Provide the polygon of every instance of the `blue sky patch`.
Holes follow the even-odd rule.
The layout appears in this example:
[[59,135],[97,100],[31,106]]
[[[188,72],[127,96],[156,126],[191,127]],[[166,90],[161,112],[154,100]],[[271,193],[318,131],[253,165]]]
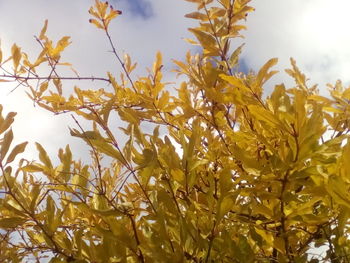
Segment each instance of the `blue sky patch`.
[[239,63],[237,71],[239,72],[243,72],[244,74],[248,74],[250,70],[249,66],[248,66],[246,61],[245,59],[241,57],[239,60]]
[[126,6],[127,10],[124,10],[131,13],[129,14],[140,17],[144,19],[147,19],[153,16],[154,14],[152,5],[150,1],[148,0],[122,0],[118,1],[115,1],[118,3],[119,1],[122,5]]

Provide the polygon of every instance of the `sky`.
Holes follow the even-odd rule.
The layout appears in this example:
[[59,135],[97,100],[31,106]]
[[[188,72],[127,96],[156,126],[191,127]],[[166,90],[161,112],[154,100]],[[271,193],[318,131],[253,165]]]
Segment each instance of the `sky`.
[[[232,46],[237,46],[244,42],[245,45],[241,60],[242,68],[256,71],[270,58],[279,57],[279,64],[275,67],[282,72],[267,83],[266,90],[272,90],[274,84],[285,82],[291,85],[292,81],[282,70],[289,67],[289,58],[294,56],[299,67],[310,79],[310,84],[319,83],[319,90],[326,95],[325,83],[334,83],[338,79],[342,79],[344,83],[350,83],[350,31],[346,29],[350,24],[350,17],[347,12],[350,8],[350,0],[253,0],[251,4],[257,9],[247,17],[248,31],[244,32],[245,38],[234,40]],[[49,19],[48,36],[56,40],[65,35],[72,36],[72,45],[65,51],[62,60],[69,61],[82,76],[104,76],[108,70],[116,74],[121,71],[119,66],[111,55],[107,40],[103,33],[88,23],[89,16],[88,11],[94,0],[31,0],[0,0],[0,37],[3,49],[7,53],[12,44],[16,43],[29,54],[36,54],[40,49],[33,36],[39,33],[45,19]],[[151,67],[155,55],[158,50],[163,52],[165,77],[176,85],[175,75],[170,71],[175,67],[170,59],[182,59],[188,49],[195,49],[182,39],[192,37],[186,28],[196,25],[194,21],[183,16],[195,9],[194,5],[182,0],[113,0],[109,2],[124,13],[111,23],[111,33],[119,54],[127,52],[139,66],[133,77],[146,75],[145,67]],[[9,94],[12,86],[6,83],[0,83],[0,102],[4,107],[5,112],[14,111],[18,112],[13,129],[17,143],[26,140],[30,142],[27,158],[36,158],[33,143],[37,141],[41,142],[51,155],[55,155],[59,147],[64,147],[68,142],[80,158],[86,151],[85,145],[75,138],[69,138],[68,126],[77,128],[69,114],[56,116],[37,107],[26,97],[24,88],[20,87],[16,91]],[[102,88],[104,83],[90,82],[70,83],[66,82],[64,88],[68,93],[75,84],[82,88]]]

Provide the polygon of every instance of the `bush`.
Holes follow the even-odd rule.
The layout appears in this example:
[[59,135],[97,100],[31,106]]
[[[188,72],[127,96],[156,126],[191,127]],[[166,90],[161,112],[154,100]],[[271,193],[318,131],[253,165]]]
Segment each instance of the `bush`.
[[[86,164],[74,157],[68,145],[58,151],[59,163],[55,165],[42,146],[38,143],[39,162],[17,158],[25,151],[26,142],[12,147],[13,134],[11,128],[16,113],[0,117],[1,148],[0,153],[0,262],[297,262],[347,262],[349,253],[350,147],[348,139],[350,89],[343,88],[341,81],[330,87],[330,97],[319,96],[316,86],[310,87],[293,59],[287,72],[295,81],[295,86],[288,88],[282,84],[276,85],[271,94],[263,95],[263,85],[277,71],[270,71],[278,59],[271,59],[256,73],[239,73],[239,57],[242,47],[230,48],[230,39],[239,37],[244,25],[240,24],[253,9],[246,0],[186,0],[197,5],[197,10],[185,16],[199,21],[198,27],[190,29],[196,39],[189,42],[202,48],[199,54],[187,53],[185,61],[175,61],[177,74],[183,75],[186,80],[173,90],[162,81],[162,55],[158,53],[148,76],[135,79],[130,75],[136,66],[128,55],[123,58],[117,53],[108,28],[110,21],[122,13],[106,3],[96,0],[90,11],[92,24],[104,32],[113,50],[112,54],[122,67],[121,79],[117,78],[110,73],[102,77],[60,76],[57,68],[69,65],[60,63],[61,52],[70,44],[69,37],[64,37],[55,44],[46,36],[47,20],[37,39],[43,48],[34,63],[17,45],[13,45],[10,57],[4,60],[0,53],[1,81],[14,81],[26,87],[28,96],[37,105],[56,114],[72,114],[77,127],[70,130],[71,135],[85,141],[91,150],[91,163]],[[112,88],[95,90],[75,88],[71,94],[63,95],[64,80],[99,80]],[[117,116],[122,124],[120,128],[111,123],[110,115]],[[121,127],[128,139],[124,141],[116,139]],[[44,67],[52,73],[47,77],[37,74]],[[139,127],[146,123],[154,132],[148,133]],[[91,130],[83,129],[82,121],[91,123]]]

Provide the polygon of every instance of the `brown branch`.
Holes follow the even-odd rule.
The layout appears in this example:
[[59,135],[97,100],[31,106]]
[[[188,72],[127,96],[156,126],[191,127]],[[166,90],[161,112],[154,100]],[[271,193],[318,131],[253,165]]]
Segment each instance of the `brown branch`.
[[25,81],[32,80],[47,80],[45,81],[54,80],[80,80],[99,81],[104,81],[110,83],[111,83],[109,79],[100,77],[92,77],[94,76],[88,77],[60,77],[56,76],[40,77],[32,76],[34,77],[28,77],[16,75],[14,75],[0,74],[0,78],[4,78],[4,79],[8,78],[9,79],[13,79],[13,81],[17,81],[21,80]]
[[106,26],[104,21],[103,21],[105,29],[104,27],[104,29],[109,42],[112,49],[112,53],[114,54],[121,66],[126,75],[126,76],[130,82],[135,93],[137,93],[137,91],[134,84],[133,80],[131,78],[129,73],[125,67],[125,65],[124,63],[119,56],[117,52],[114,44],[112,40],[108,30]]
[[139,246],[140,246],[140,241],[138,235],[135,221],[133,217],[129,214],[128,216],[131,222],[132,227],[134,234],[137,246],[137,253],[138,251],[137,255],[141,263],[144,263],[145,261],[142,251]]
[[84,134],[85,138],[92,149],[94,155],[96,160],[98,171],[99,181],[100,187],[99,191],[101,191],[101,193],[104,193],[103,185],[102,180],[102,171],[101,166],[99,160],[98,154],[95,148],[88,137],[86,136],[85,136],[85,132],[83,128],[82,128],[80,124],[74,116],[72,113],[71,116],[80,129],[83,133]]

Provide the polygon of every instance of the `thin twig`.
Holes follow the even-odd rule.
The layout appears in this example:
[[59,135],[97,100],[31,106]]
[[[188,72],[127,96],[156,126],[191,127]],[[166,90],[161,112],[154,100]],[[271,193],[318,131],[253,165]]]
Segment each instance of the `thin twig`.
[[132,87],[136,94],[137,92],[137,91],[134,84],[133,80],[131,78],[129,73],[125,67],[125,65],[123,61],[121,59],[116,51],[115,45],[114,44],[112,40],[108,30],[106,26],[105,27],[105,32],[112,49],[112,53],[114,54],[121,66],[132,86]]
[[55,76],[49,77],[29,77],[14,75],[0,74],[0,77],[3,78],[13,79],[13,81],[24,80],[22,81],[35,80],[47,80],[45,81],[54,80],[80,80],[99,81],[104,81],[110,83],[111,83],[109,79],[100,77],[93,77],[95,76],[87,77],[53,77]]
[[104,192],[102,180],[102,171],[101,166],[99,160],[98,154],[95,148],[88,137],[86,136],[85,136],[85,132],[83,128],[82,128],[80,124],[74,116],[72,113],[71,116],[78,126],[83,133],[87,141],[90,146],[91,147],[96,160],[98,170],[99,182],[101,188],[100,191],[102,191],[103,194]]

